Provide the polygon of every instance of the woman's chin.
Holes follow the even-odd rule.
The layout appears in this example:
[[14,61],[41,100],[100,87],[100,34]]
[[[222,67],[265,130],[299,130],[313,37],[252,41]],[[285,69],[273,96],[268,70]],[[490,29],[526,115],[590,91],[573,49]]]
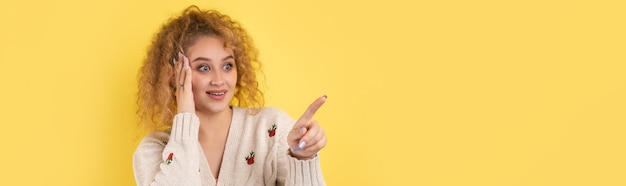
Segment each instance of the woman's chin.
[[197,109],[197,112],[201,112],[209,114],[210,113],[220,113],[224,111],[229,110],[231,109],[229,104],[225,104],[223,105],[213,105],[206,107]]
[[196,104],[196,111],[199,112],[203,112],[208,114],[211,113],[218,113],[231,109],[230,104],[230,100],[232,100],[232,95],[228,95],[224,97],[228,99],[213,100],[215,99],[195,100],[193,100],[197,103],[204,103],[201,105]]

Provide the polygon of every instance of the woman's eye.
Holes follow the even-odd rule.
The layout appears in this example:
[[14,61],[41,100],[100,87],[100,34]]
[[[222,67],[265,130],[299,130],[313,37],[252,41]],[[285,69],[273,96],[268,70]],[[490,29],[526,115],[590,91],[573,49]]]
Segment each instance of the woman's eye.
[[230,70],[231,69],[233,65],[231,64],[227,64],[223,66],[223,69],[226,70]]
[[198,66],[198,70],[204,72],[210,70],[208,66],[204,65],[199,67]]

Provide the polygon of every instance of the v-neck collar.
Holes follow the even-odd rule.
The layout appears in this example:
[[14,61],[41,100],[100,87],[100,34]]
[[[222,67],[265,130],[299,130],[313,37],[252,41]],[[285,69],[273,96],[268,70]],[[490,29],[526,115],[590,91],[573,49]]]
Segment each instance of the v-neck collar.
[[236,146],[240,143],[241,135],[243,127],[244,122],[243,121],[247,112],[245,108],[236,107],[232,107],[233,112],[232,113],[231,123],[229,129],[220,167],[220,170],[218,175],[219,183],[214,178],[207,160],[203,150],[199,143],[201,163],[206,169],[204,174],[208,173],[209,181],[209,185],[224,185],[220,183],[228,183],[233,181],[232,174],[228,174],[234,169],[234,164],[236,156],[237,150]]

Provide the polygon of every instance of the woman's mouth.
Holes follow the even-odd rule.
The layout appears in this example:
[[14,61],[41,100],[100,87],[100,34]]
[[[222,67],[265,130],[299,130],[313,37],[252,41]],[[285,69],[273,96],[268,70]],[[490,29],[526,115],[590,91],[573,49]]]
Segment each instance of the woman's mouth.
[[216,100],[220,100],[225,98],[225,95],[227,91],[225,90],[220,90],[216,91],[208,91],[206,92],[209,97]]
[[224,92],[219,92],[213,93],[209,92],[209,94],[216,96],[219,96],[225,94]]

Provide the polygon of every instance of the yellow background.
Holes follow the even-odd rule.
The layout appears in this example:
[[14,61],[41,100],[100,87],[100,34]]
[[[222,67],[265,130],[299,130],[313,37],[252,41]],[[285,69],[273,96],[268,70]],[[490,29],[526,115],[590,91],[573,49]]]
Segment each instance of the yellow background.
[[2,125],[0,137],[0,185],[134,185],[131,156],[139,140],[136,129],[135,100],[137,72],[150,40],[162,23],[191,4],[220,10],[242,23],[256,41],[265,68],[267,105],[279,107],[297,118],[316,97],[327,94],[330,98],[316,116],[328,133],[329,145],[322,151],[324,175],[330,185],[626,185],[626,27],[626,7],[623,1],[590,0],[586,1],[467,1],[455,0],[433,1],[335,1],[331,0],[299,1],[276,0],[186,1],[163,0],[53,1],[33,1],[3,0],[0,4],[0,117]]

